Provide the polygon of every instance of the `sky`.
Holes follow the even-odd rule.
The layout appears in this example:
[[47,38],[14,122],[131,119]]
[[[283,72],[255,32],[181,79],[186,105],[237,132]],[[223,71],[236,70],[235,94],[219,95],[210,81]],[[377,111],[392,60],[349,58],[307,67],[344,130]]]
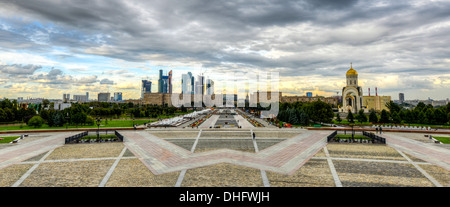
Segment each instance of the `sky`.
[[366,96],[370,87],[372,96],[377,86],[378,94],[390,96],[397,101],[399,93],[404,93],[406,100],[431,98],[437,100],[450,98],[450,1],[414,0],[377,1],[373,0],[266,0],[234,0],[222,1],[200,0],[123,1],[115,0],[1,0],[0,5],[0,98],[16,99],[16,97],[62,99],[63,94],[82,95],[89,91],[91,98],[102,92],[122,92],[124,99],[140,99],[141,80],[146,79],[153,81],[152,92],[157,92],[158,70],[173,71],[175,92],[180,89],[181,75],[190,71],[195,75],[204,74],[219,77],[221,73],[242,73],[274,72],[279,74],[279,90],[285,95],[304,95],[308,92],[323,96],[342,95],[342,88],[346,86],[345,75],[351,64],[359,76],[359,84]]

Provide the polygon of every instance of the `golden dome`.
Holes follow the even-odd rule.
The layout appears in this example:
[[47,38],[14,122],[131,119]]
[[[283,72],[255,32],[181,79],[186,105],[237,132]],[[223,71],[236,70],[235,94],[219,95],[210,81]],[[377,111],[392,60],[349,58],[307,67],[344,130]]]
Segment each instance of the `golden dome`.
[[347,71],[346,75],[348,76],[349,75],[357,75],[356,69],[355,71],[352,67],[351,65],[351,68]]

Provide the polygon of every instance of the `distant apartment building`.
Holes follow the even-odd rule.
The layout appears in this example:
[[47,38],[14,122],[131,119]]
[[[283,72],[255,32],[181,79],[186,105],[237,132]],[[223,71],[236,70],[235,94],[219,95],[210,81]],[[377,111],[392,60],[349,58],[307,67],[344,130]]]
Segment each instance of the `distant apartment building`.
[[78,102],[87,102],[87,96],[85,95],[74,95],[73,97],[73,101],[74,100]]
[[117,101],[122,101],[122,92],[115,92],[114,95],[114,99],[112,100]]
[[63,101],[66,102],[70,101],[70,94],[63,94]]
[[339,105],[338,104],[338,99],[335,97],[328,97],[318,96],[312,97],[312,93],[311,92],[311,96],[284,96],[281,98],[281,102],[284,103],[306,102],[314,102],[319,100],[335,106]]
[[404,98],[404,93],[399,93],[399,102],[400,104],[404,103],[405,99]]
[[111,98],[110,93],[99,93],[98,96],[98,101],[101,102],[106,102],[110,101]]

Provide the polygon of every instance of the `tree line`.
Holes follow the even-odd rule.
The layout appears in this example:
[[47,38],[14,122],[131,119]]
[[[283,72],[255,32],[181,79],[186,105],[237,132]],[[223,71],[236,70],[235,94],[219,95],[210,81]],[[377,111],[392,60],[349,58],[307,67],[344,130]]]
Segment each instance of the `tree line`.
[[334,115],[331,104],[318,100],[313,102],[306,102],[284,103],[280,103],[279,112],[276,120],[270,120],[275,122],[279,121],[286,122],[293,125],[301,125],[306,126],[312,123],[318,123],[322,122],[326,123],[330,123]]
[[55,110],[54,103],[50,103],[48,100],[44,100],[42,104],[35,108],[31,107],[27,108],[23,107],[14,100],[13,101],[6,99],[1,101],[0,102],[0,122],[5,123],[29,123],[30,119],[32,125],[38,126],[44,123],[50,126],[62,126],[67,123],[73,125],[93,125],[95,121],[94,117],[113,118],[118,118],[124,115],[137,118],[156,118],[161,115],[173,115],[178,112],[185,112],[188,110],[184,107],[179,108],[175,107],[166,107],[146,104],[120,103],[98,102],[76,103],[72,103],[71,106],[62,110]]
[[[420,124],[441,125],[445,125],[449,123],[450,119],[450,102],[446,105],[435,108],[430,104],[426,105],[422,102],[419,102],[417,106],[412,109],[403,108],[401,105],[397,104],[391,101],[386,104],[387,110],[383,109],[380,113],[378,113],[372,109],[368,117],[364,114],[364,110],[360,110],[357,115],[353,115],[350,111],[347,115],[346,119],[351,123],[359,122],[362,123],[368,121],[372,123],[383,123],[406,124]],[[338,113],[336,115],[336,119],[339,123],[342,120]]]

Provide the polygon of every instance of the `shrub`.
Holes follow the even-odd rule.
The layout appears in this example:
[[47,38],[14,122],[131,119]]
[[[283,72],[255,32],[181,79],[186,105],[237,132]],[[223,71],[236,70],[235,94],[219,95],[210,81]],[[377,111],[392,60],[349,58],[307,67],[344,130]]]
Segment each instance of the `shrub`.
[[44,118],[43,120],[40,116],[35,116],[31,118],[28,122],[28,126],[31,126],[35,128],[38,128],[42,126],[44,122]]

